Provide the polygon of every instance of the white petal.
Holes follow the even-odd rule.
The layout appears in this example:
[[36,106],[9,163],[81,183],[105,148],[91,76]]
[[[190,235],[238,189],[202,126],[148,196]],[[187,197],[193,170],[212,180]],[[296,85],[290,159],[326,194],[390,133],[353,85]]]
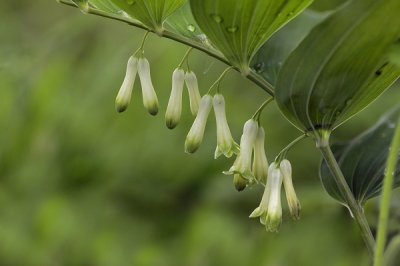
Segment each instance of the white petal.
[[231,149],[233,141],[229,128],[226,117],[225,110],[225,102],[224,98],[222,94],[216,94],[213,98],[213,102],[214,112],[216,117],[217,131],[217,140],[218,146],[222,153],[227,154]]
[[151,115],[157,115],[159,106],[157,96],[151,81],[150,72],[150,68],[148,60],[145,58],[140,58],[138,64],[138,72],[141,82],[143,98],[143,102],[144,106],[148,111]]
[[266,184],[268,172],[268,162],[265,153],[264,144],[265,132],[262,126],[260,126],[258,130],[258,133],[256,139],[254,143],[254,152],[253,169],[253,173],[256,179],[260,182],[264,184]]
[[281,161],[280,166],[283,176],[283,181],[285,189],[286,195],[286,196],[291,213],[293,219],[297,220],[301,218],[301,208],[300,203],[295,192],[294,187],[292,181],[292,170],[290,162],[286,159],[285,159]]
[[172,89],[168,104],[168,105],[165,117],[166,119],[166,124],[169,129],[172,129],[176,127],[179,121],[181,116],[182,102],[182,94],[184,82],[184,72],[181,68],[177,68],[174,72],[173,74],[172,83]]
[[202,141],[206,124],[212,105],[212,98],[210,94],[205,94],[201,100],[198,114],[186,138],[185,145],[185,152],[190,153],[194,153],[199,147]]
[[122,112],[126,110],[129,105],[131,99],[131,95],[137,71],[138,71],[138,60],[136,57],[132,56],[128,59],[126,74],[122,85],[116,98],[115,103],[115,107],[118,112]]
[[200,104],[201,98],[198,87],[197,77],[196,76],[193,72],[189,70],[186,74],[185,77],[186,87],[187,85],[189,95],[191,112],[195,118],[197,116]]

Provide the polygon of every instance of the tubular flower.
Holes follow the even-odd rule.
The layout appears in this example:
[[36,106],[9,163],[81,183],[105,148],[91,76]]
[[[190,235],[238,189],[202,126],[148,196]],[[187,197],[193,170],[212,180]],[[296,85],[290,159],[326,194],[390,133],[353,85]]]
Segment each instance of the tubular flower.
[[251,219],[252,218],[260,216],[260,222],[266,226],[266,230],[273,232],[278,232],[281,225],[282,219],[282,212],[280,195],[282,182],[282,173],[278,166],[276,161],[269,166],[268,173],[268,178],[264,193],[259,207],[256,208],[250,215]]
[[216,118],[217,128],[217,147],[215,153],[215,160],[222,154],[229,158],[231,157],[233,153],[237,154],[240,152],[239,145],[234,141],[230,132],[226,117],[225,110],[225,102],[224,98],[222,94],[217,93],[213,98],[213,105]]
[[265,153],[264,144],[265,132],[262,126],[259,126],[258,132],[254,144],[254,153],[253,166],[252,170],[255,177],[258,182],[260,182],[265,185],[267,181],[268,171],[268,162]]
[[126,74],[122,85],[116,98],[115,103],[115,107],[117,111],[118,112],[122,112],[126,110],[129,105],[131,99],[131,95],[137,71],[138,71],[138,60],[136,57],[132,56],[128,59]]
[[188,71],[185,75],[185,80],[189,95],[190,103],[190,108],[193,115],[195,117],[197,116],[199,109],[201,98],[198,87],[198,84],[196,76],[193,71],[188,70]]
[[184,82],[184,73],[183,69],[179,68],[178,68],[173,72],[172,83],[172,89],[167,109],[165,116],[167,128],[171,129],[175,128],[179,122],[181,116],[182,102],[182,94]]
[[240,152],[237,157],[232,167],[227,171],[222,172],[227,175],[234,174],[240,174],[247,179],[253,183],[255,182],[255,178],[251,170],[251,160],[252,152],[254,144],[258,131],[258,125],[256,121],[251,119],[245,123],[240,143]]
[[155,94],[154,88],[151,81],[150,72],[150,68],[149,63],[147,59],[143,57],[139,59],[138,64],[138,72],[140,79],[142,88],[143,100],[144,107],[146,108],[151,115],[155,116],[158,112],[159,105],[156,93]]
[[285,159],[281,161],[280,166],[283,176],[283,181],[285,189],[287,201],[290,209],[291,215],[294,220],[299,220],[301,217],[301,208],[300,203],[297,197],[293,186],[292,179],[292,171],[290,162],[286,159]]
[[185,145],[185,152],[190,154],[195,152],[199,147],[202,141],[206,124],[212,105],[212,96],[206,93],[201,100],[198,114],[186,138]]

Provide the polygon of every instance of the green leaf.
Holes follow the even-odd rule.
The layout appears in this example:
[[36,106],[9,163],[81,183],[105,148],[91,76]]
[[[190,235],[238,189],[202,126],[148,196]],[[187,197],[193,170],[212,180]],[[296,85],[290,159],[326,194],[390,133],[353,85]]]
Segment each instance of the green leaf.
[[398,13],[400,9],[400,0],[354,0],[345,7],[336,12],[313,29],[310,33],[290,55],[284,63],[278,75],[275,94],[278,106],[287,119],[300,129],[314,137],[318,145],[322,146],[327,145],[330,133],[333,129],[366,107],[390,86],[400,75],[400,67],[388,61],[388,50],[400,35],[400,17]]
[[111,0],[116,6],[125,12],[132,17],[138,20],[150,29],[154,31],[157,35],[162,36],[164,30],[163,26],[163,22],[172,14],[180,8],[187,0]]
[[400,38],[389,50],[389,61],[393,62],[395,64],[400,67]]
[[238,0],[234,1],[230,0],[190,0],[191,8],[194,17],[197,23],[213,44],[217,47],[233,66],[239,68],[243,75],[247,76],[250,71],[249,65],[252,58],[265,41],[276,31],[296,16],[312,2],[312,0]]
[[329,12],[317,12],[312,10],[306,9],[290,22],[275,33],[265,42],[252,59],[251,64],[251,68],[269,82],[270,84],[275,85],[277,75],[284,61],[305,37],[310,31],[314,27],[329,15]]
[[98,9],[109,13],[117,14],[121,14],[121,10],[110,1],[112,0],[89,0],[89,3]]
[[191,11],[189,2],[186,2],[183,6],[170,16],[166,21],[166,23],[181,35],[190,39],[197,41],[201,43],[210,44],[208,39],[197,24],[193,16]]
[[[363,206],[368,199],[375,197],[381,194],[387,159],[400,112],[400,105],[386,114],[371,128],[362,134],[347,143],[336,144],[331,147],[334,155],[345,178],[359,205]],[[345,201],[342,196],[326,163],[323,161],[320,167],[320,177],[323,185],[328,194],[340,202],[345,205]],[[393,185],[393,189],[400,186],[400,159],[399,157]]]

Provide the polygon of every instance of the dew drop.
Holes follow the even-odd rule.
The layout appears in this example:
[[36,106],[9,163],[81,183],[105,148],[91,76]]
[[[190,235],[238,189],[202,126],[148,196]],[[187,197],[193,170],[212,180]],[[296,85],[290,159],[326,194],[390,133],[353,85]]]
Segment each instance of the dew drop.
[[292,16],[294,12],[292,11],[288,13],[287,16],[288,17]]
[[238,27],[236,26],[232,26],[234,27],[227,27],[226,29],[228,32],[233,33],[237,31],[238,29]]
[[253,67],[256,72],[260,74],[261,73],[264,71],[264,63],[262,62],[258,62],[254,64]]
[[132,5],[136,2],[134,0],[124,0],[130,5]]
[[190,25],[187,25],[187,29],[192,32],[196,31],[195,30],[195,28],[192,24],[188,24]]
[[342,113],[339,111],[337,112],[336,112],[335,116],[337,117]]
[[350,105],[353,99],[352,98],[348,98],[350,99],[347,99],[345,103],[346,105]]
[[218,23],[221,23],[223,20],[224,19],[220,16],[216,14],[212,14],[210,15],[213,20]]

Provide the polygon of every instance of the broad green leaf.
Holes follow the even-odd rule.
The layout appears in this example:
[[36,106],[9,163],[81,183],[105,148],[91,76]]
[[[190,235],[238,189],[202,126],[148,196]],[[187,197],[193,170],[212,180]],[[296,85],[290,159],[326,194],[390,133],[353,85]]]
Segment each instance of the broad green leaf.
[[88,0],[70,0],[78,6],[80,10],[86,14],[89,11]]
[[400,35],[400,0],[354,0],[349,4],[333,14],[313,29],[285,61],[277,77],[275,94],[278,106],[287,119],[301,130],[306,132],[315,138],[317,145],[327,145],[330,132],[336,127],[363,109],[373,101],[391,85],[400,75],[400,67],[388,60],[388,49],[393,45]]
[[189,2],[186,2],[183,6],[170,16],[165,22],[177,32],[183,36],[193,40],[198,41],[202,43],[209,43],[208,39],[197,24],[193,16],[191,11]]
[[98,9],[109,13],[117,14],[121,14],[121,10],[110,1],[112,0],[89,0],[89,3]]
[[155,31],[156,35],[162,36],[164,30],[163,27],[163,23],[167,18],[181,7],[187,0],[111,0],[116,6],[125,12],[132,17],[138,20],[150,29]]
[[389,61],[393,62],[395,64],[400,67],[400,38],[389,50]]
[[315,11],[320,11],[318,12],[333,10],[339,8],[347,3],[351,1],[352,0],[314,0],[312,4],[308,7],[311,9]]
[[[359,205],[363,206],[368,199],[375,197],[381,194],[387,158],[389,154],[390,147],[400,113],[400,105],[389,112],[380,119],[375,126],[347,143],[336,144],[331,147],[335,157],[346,180]],[[323,185],[329,195],[340,202],[345,205],[345,202],[339,190],[325,161],[322,161],[320,168],[320,177]],[[394,181],[393,188],[400,187],[400,158],[399,158]]]
[[317,12],[312,10],[306,9],[286,25],[280,29],[265,42],[254,56],[251,62],[251,68],[269,82],[270,84],[275,85],[275,83],[278,72],[284,61],[289,55],[311,30],[314,27],[329,15],[329,12]]
[[249,65],[252,58],[265,41],[276,31],[296,16],[312,2],[312,0],[265,0],[261,1],[257,0],[190,0],[191,8],[194,17],[197,23],[213,44],[217,47],[233,66],[239,68],[243,75],[247,76],[250,71]]

